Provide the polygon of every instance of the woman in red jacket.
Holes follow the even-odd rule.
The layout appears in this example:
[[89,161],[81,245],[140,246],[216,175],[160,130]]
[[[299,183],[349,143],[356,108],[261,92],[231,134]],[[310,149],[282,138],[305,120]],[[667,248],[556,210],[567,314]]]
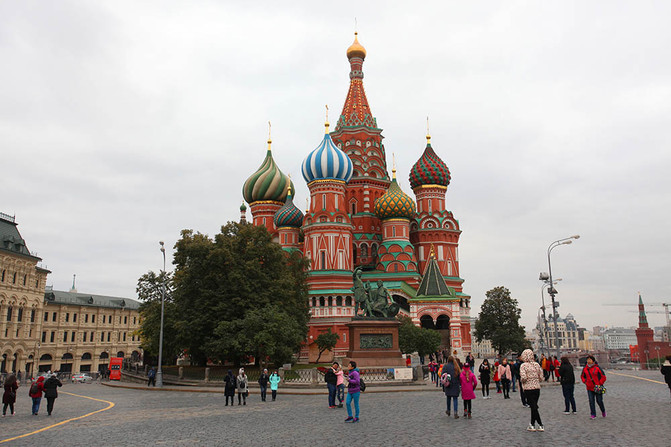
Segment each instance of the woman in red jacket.
[[31,386],[29,390],[29,395],[32,399],[33,403],[32,410],[32,415],[38,415],[38,413],[44,389],[44,376],[40,376]]
[[606,380],[606,376],[602,369],[598,365],[594,356],[590,355],[587,358],[587,363],[582,372],[581,377],[582,382],[585,383],[588,394],[591,419],[596,419],[595,399],[601,411],[603,417],[606,417],[606,412],[603,400],[603,394],[606,390],[603,386]]

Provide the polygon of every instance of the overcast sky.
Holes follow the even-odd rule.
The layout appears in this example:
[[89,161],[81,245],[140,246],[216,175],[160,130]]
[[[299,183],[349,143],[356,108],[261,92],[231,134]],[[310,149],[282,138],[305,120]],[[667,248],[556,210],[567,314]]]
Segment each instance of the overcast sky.
[[[138,276],[163,267],[158,241],[163,239],[171,250],[183,228],[214,235],[225,222],[238,219],[243,181],[259,167],[266,152],[267,120],[272,122],[273,154],[281,170],[295,179],[297,204],[303,208],[308,191],[299,171],[302,160],[323,138],[324,104],[330,105],[332,124],[342,108],[349,83],[346,49],[352,42],[355,16],[361,41],[368,53],[364,66],[366,92],[374,115],[383,131],[388,161],[395,152],[400,186],[409,194],[408,171],[424,150],[426,117],[430,116],[433,147],[453,173],[446,203],[461,223],[460,272],[476,316],[487,290],[500,285],[508,287],[523,309],[523,325],[532,326],[541,302],[539,272],[548,270],[546,251],[552,241],[579,233],[580,240],[552,251],[553,275],[564,279],[558,286],[561,316],[572,312],[580,325],[635,326],[638,290],[647,303],[671,302],[669,218],[671,201],[671,61],[669,57],[671,2],[444,2],[361,2],[320,3],[278,2],[60,1],[56,2],[0,0],[0,153],[2,157],[0,211],[15,215],[27,244],[51,271],[47,283],[67,291],[76,273],[78,291],[134,298]],[[648,314],[652,325],[663,325],[663,314]],[[606,307],[605,303],[632,303],[631,307]]]

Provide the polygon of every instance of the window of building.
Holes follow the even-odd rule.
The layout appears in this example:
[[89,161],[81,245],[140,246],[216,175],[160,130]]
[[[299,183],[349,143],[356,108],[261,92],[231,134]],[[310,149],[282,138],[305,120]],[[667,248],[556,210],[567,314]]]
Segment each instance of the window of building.
[[121,316],[119,316],[119,324],[121,324]]
[[68,336],[68,332],[66,331],[64,331],[63,336],[63,341],[64,343],[67,342]]
[[105,324],[106,320],[106,315],[103,315],[102,318],[102,324]]
[[322,194],[322,210],[326,210],[326,194]]
[[0,281],[4,282],[5,280],[5,275],[6,271],[3,269],[1,273],[1,277]]
[[41,342],[44,343],[46,342],[46,331],[43,331],[42,333]]
[[319,303],[321,307],[324,307],[325,305],[325,301],[324,297],[320,297],[319,299]]
[[77,333],[73,331],[71,334],[71,342],[75,342],[76,334]]
[[35,309],[32,309],[31,311],[31,315],[30,320],[31,322],[35,322]]
[[325,251],[321,251],[320,254],[320,263],[321,269],[326,269],[326,255]]
[[56,322],[57,320],[57,313],[55,312],[53,312],[52,317],[52,322]]
[[101,332],[101,335],[100,342],[104,342],[104,334],[105,336],[104,332]]
[[126,332],[124,332],[123,335],[123,340],[125,343],[126,339]]
[[362,244],[361,247],[361,258],[367,258],[368,256],[368,247],[366,244]]
[[65,316],[65,322],[69,322],[69,318],[70,314],[68,313],[66,313]]
[[27,275],[24,274],[23,281],[23,285],[25,286],[27,282]]
[[13,275],[13,282],[15,285],[16,281],[16,275],[17,277],[16,271]]
[[133,317],[133,325],[136,325],[136,317]]
[[84,323],[88,323],[89,315],[90,314],[85,314],[85,318]]
[[85,342],[87,341],[87,332],[83,332],[82,335],[82,341]]
[[111,332],[108,332],[107,335],[107,342],[110,342],[111,334]]
[[77,320],[77,314],[75,313],[73,313],[73,322],[75,322],[76,324]]
[[47,312],[45,312],[44,315],[44,321],[46,322],[48,321],[48,317],[49,313]]
[[20,322],[22,321],[23,317],[23,307],[19,307],[17,314],[17,321]]
[[36,280],[35,283],[35,288],[38,288],[39,284],[39,280]]
[[95,337],[95,333],[93,330],[90,335],[90,341],[93,342]]
[[94,323],[95,323],[95,316],[97,315],[93,314],[92,314],[91,318],[91,322]]
[[135,340],[135,335],[131,335],[133,336],[131,338],[134,343]]
[[124,324],[127,324],[127,316],[124,316]]
[[11,321],[12,315],[12,308],[10,305],[7,310],[7,321]]
[[50,342],[53,343],[55,339],[55,332],[53,331],[51,331],[50,338]]

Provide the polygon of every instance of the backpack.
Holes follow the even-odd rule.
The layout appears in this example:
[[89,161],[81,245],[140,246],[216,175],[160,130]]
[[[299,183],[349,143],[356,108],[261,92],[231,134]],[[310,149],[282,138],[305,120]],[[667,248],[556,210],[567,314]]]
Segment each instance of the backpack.
[[441,383],[443,387],[449,387],[451,383],[451,375],[447,373],[444,373],[441,378]]
[[359,387],[361,392],[365,392],[366,388],[366,385],[363,379],[363,378],[360,377]]
[[37,382],[34,382],[31,386],[29,390],[29,395],[36,395],[39,391],[39,387]]

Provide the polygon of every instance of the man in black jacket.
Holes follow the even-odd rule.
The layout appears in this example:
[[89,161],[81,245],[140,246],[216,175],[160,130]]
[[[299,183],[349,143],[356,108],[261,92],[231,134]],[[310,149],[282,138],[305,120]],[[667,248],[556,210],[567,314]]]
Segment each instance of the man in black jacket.
[[44,394],[47,400],[47,412],[50,417],[53,410],[54,403],[58,395],[57,387],[61,387],[62,385],[61,381],[57,378],[55,374],[53,374],[44,382]]
[[337,408],[335,403],[337,386],[336,388],[337,381],[337,377],[334,369],[332,365],[325,374],[325,381],[327,384],[329,396],[328,395],[329,408],[333,409]]

